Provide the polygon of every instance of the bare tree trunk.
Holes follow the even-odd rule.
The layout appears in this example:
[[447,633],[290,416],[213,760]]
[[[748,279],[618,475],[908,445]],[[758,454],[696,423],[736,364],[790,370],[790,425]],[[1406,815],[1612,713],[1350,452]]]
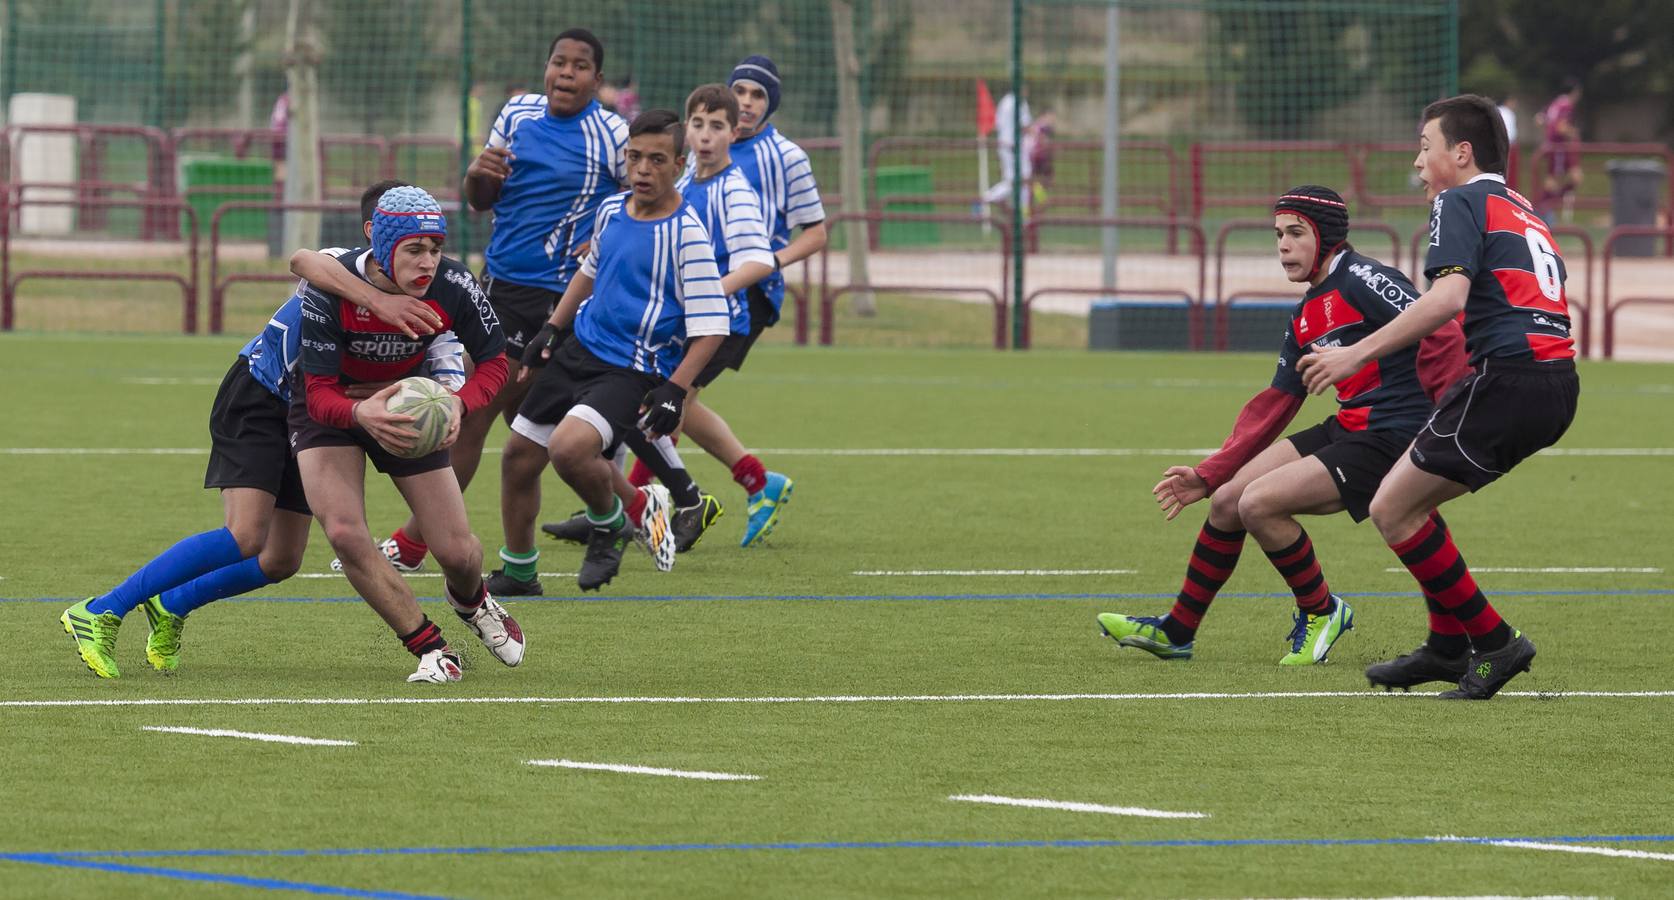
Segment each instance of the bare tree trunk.
[[[840,187],[844,212],[865,212],[865,194],[862,184],[862,163],[864,152],[859,94],[859,65],[854,46],[854,25],[853,8],[849,0],[830,0],[833,29],[833,44],[838,82],[838,120],[840,144]],[[851,284],[869,285],[867,227],[864,221],[846,222],[845,237],[849,262],[849,280]],[[871,291],[857,291],[852,294],[852,309],[858,316],[876,315],[875,299]]]
[[250,0],[246,0],[241,14],[239,35],[241,50],[234,63],[234,70],[238,85],[237,120],[242,128],[264,127],[255,120],[254,79],[254,44],[256,40],[256,4]]
[[[308,203],[320,201],[319,158],[319,95],[317,70],[320,54],[318,35],[313,23],[313,0],[290,0],[285,60],[289,98],[287,137],[287,168],[284,197],[287,202]],[[284,216],[283,254],[304,247],[316,247],[319,242],[319,212],[287,211]]]

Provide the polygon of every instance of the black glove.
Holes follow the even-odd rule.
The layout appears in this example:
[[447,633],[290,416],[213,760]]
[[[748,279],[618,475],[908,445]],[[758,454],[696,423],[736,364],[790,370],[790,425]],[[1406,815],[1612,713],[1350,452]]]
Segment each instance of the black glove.
[[549,351],[554,354],[572,332],[572,328],[558,328],[549,321],[544,324],[534,337],[526,344],[520,359],[521,365],[528,368],[542,368],[550,358],[550,354],[544,357],[542,351]]
[[653,436],[669,435],[678,429],[682,420],[686,389],[671,381],[667,381],[645,394],[642,402],[646,410],[639,421],[639,427]]

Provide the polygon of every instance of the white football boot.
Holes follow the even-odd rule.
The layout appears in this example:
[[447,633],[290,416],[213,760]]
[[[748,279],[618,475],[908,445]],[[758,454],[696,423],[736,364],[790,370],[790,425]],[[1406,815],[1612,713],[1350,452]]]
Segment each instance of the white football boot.
[[[381,543],[379,549],[392,566],[399,572],[416,572],[422,570],[423,566],[422,561],[415,565],[406,565],[401,559],[399,548],[392,536]],[[340,572],[344,569],[341,559],[335,557],[330,564],[330,570]]]
[[406,679],[410,683],[450,683],[460,681],[462,674],[459,658],[449,649],[445,647],[430,651],[421,656],[416,671]]
[[675,562],[676,549],[671,517],[674,509],[671,493],[660,483],[637,488],[647,498],[640,522],[630,523],[635,527],[634,539],[652,558],[659,572],[671,571]]
[[447,601],[463,621],[497,659],[509,667],[516,667],[523,659],[526,643],[521,627],[493,597],[485,592],[485,600],[474,611],[460,606],[451,595],[451,591],[444,589]]

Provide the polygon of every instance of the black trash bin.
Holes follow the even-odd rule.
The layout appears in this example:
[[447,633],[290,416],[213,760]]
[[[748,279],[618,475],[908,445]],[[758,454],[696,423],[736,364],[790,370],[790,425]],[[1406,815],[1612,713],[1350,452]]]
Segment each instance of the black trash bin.
[[[1661,161],[1648,159],[1610,161],[1606,167],[1611,180],[1612,218],[1614,225],[1656,225],[1668,171]],[[1617,256],[1648,257],[1656,254],[1657,237],[1649,235],[1622,236],[1615,244]]]

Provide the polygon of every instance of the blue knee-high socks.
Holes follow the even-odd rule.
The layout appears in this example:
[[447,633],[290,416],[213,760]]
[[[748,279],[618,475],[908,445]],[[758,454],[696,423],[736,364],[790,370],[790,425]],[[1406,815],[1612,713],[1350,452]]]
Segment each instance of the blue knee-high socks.
[[95,614],[110,613],[123,617],[150,596],[158,595],[187,583],[201,576],[232,565],[243,559],[236,540],[228,528],[223,528],[190,536],[180,541],[147,563],[112,590],[89,603],[87,609]]

